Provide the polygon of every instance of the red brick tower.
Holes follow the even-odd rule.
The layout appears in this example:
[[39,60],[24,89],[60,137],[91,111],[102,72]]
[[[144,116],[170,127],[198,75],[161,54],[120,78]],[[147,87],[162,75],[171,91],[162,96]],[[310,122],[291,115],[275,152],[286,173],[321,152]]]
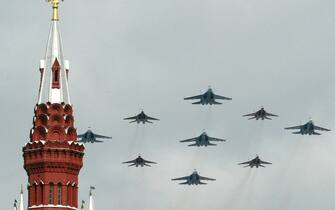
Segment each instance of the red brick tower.
[[70,100],[68,88],[68,82],[69,62],[63,58],[62,46],[58,23],[59,23],[58,10],[59,0],[48,0],[52,5],[53,13],[51,26],[45,58],[40,63],[40,74],[41,72],[38,102],[34,110],[33,127],[31,130],[30,141],[23,147],[24,167],[28,175],[28,210],[64,210],[77,209],[78,203],[78,174],[83,165],[84,146],[76,142],[77,138],[77,134],[74,125],[73,109]]

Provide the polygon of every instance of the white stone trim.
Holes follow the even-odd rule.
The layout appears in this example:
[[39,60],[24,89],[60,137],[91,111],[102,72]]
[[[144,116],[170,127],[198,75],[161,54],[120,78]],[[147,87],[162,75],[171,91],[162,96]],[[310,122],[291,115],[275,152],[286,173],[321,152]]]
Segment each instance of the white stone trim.
[[77,208],[69,206],[60,205],[56,205],[50,204],[46,205],[40,204],[42,205],[36,205],[38,206],[34,205],[27,208],[29,209],[33,209],[42,208],[67,208],[75,210],[77,210]]

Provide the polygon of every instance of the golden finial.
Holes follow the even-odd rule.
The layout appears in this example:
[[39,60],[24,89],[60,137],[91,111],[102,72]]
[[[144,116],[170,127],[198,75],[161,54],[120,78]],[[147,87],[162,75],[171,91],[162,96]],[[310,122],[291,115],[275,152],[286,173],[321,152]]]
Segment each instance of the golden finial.
[[[58,9],[60,0],[48,0],[46,1],[51,2],[53,11],[52,17],[52,21],[58,21],[59,19]],[[61,0],[63,1],[65,0]]]

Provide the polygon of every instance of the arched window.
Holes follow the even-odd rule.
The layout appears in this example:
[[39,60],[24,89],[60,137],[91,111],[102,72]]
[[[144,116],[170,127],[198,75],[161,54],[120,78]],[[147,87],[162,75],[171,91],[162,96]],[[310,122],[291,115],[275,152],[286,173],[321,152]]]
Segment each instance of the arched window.
[[39,199],[41,199],[40,204],[43,204],[44,202],[44,183],[40,183],[41,194],[40,195],[41,198]]
[[33,188],[33,194],[34,192],[33,196],[34,200],[33,198],[33,204],[36,205],[38,204],[37,195],[38,197],[37,187],[36,183],[34,183]]
[[72,206],[72,193],[71,188],[72,188],[70,183],[68,183],[67,188],[67,204],[68,206]]
[[62,204],[62,185],[60,184],[58,184],[58,188],[57,192],[58,190],[57,197],[57,204],[60,205]]
[[52,66],[53,77],[52,82],[52,88],[58,88],[59,90],[60,86],[60,81],[59,83],[60,75],[60,65],[57,59],[58,58],[56,58]]
[[52,183],[50,183],[49,196],[49,204],[53,204],[54,203],[53,200],[54,188],[54,184]]
[[55,70],[54,75],[54,82],[58,82],[59,78],[59,70]]

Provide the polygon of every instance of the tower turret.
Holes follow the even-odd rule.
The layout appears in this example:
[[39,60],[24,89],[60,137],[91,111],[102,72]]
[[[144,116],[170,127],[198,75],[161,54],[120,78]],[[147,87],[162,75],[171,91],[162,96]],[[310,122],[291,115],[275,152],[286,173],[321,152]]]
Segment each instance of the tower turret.
[[78,176],[83,164],[84,146],[76,142],[77,138],[77,133],[74,127],[74,121],[72,105],[70,101],[68,86],[69,61],[64,60],[59,27],[59,17],[58,13],[59,5],[59,0],[48,0],[52,6],[52,19],[45,57],[40,63],[40,82],[38,100],[34,110],[33,127],[30,133],[30,141],[23,147],[24,167],[28,176],[28,210],[64,210],[77,209],[78,203]]

